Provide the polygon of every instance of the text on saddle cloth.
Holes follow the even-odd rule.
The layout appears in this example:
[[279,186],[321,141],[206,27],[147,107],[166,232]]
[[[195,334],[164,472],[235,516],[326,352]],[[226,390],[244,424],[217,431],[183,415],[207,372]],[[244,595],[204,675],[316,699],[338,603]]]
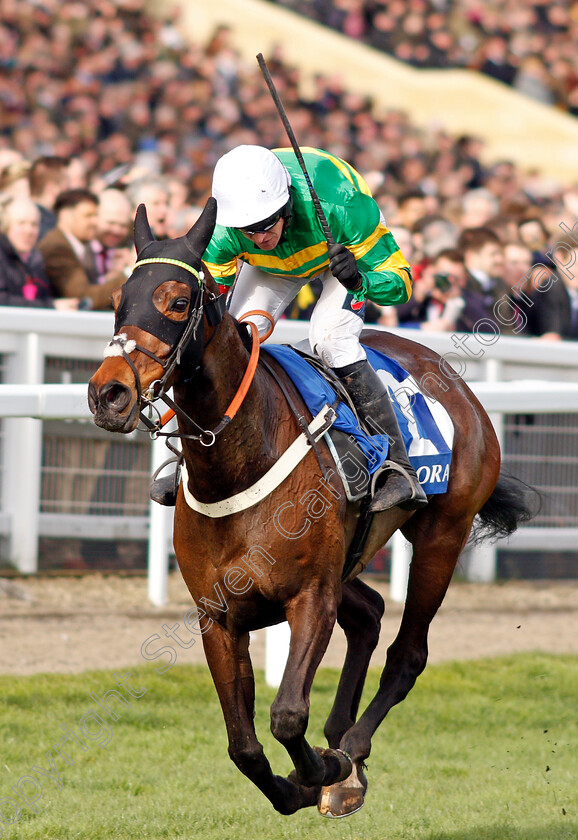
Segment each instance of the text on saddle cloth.
[[[415,379],[395,360],[364,345],[368,360],[389,390],[408,454],[426,494],[431,495],[446,492],[449,478],[454,429],[450,416],[442,405],[423,393]],[[266,349],[285,370],[301,394],[311,413],[315,415],[325,403],[332,404],[335,398],[334,388],[300,355],[287,345],[267,345]],[[388,452],[388,440],[386,434],[367,435],[360,427],[350,407],[341,402],[337,409],[337,420],[332,427],[353,437],[366,459],[368,472],[372,474],[385,462]]]

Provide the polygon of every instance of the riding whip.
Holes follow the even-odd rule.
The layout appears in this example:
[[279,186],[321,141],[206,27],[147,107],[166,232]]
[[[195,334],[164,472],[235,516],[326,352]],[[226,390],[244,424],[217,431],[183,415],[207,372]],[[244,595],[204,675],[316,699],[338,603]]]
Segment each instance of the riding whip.
[[283,105],[276,89],[270,73],[262,53],[259,53],[256,57],[263,75],[266,82],[295,154],[306,181],[318,218],[323,230],[328,246],[335,245],[335,240],[330,230],[329,225],[318,196],[309,176],[302,154],[289,121]]

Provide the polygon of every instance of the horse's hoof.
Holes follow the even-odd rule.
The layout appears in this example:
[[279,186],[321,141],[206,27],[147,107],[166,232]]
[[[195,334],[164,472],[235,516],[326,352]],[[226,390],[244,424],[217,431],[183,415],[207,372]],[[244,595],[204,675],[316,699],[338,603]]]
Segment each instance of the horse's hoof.
[[321,815],[328,818],[339,818],[349,816],[360,810],[364,803],[364,799],[368,784],[366,777],[361,769],[355,763],[350,776],[344,780],[327,787],[323,787],[318,802],[318,809]]

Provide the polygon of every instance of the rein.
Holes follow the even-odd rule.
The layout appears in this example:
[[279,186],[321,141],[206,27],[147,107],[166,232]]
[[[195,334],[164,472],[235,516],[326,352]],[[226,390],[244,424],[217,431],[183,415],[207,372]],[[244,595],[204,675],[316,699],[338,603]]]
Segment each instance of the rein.
[[[213,430],[203,429],[179,407],[164,393],[154,398],[160,398],[169,406],[169,410],[162,415],[157,423],[150,427],[150,420],[141,412],[141,419],[149,428],[153,438],[158,436],[177,437],[192,439],[197,439],[205,446],[211,446],[215,441],[217,435],[232,421],[243,402],[253,380],[260,354],[260,343],[258,330],[255,324],[249,322],[252,335],[252,347],[248,365],[238,389],[224,415]],[[180,415],[202,432],[199,436],[176,432],[167,433],[159,431],[176,415]],[[203,435],[209,439],[208,444],[203,439]]]
[[[225,425],[232,420],[240,407],[247,393],[254,376],[258,364],[260,352],[260,344],[264,342],[272,333],[274,328],[274,322],[271,315],[261,310],[253,310],[239,317],[239,322],[244,322],[246,318],[252,315],[261,315],[266,317],[270,322],[270,326],[263,337],[259,337],[258,331],[256,325],[249,321],[248,324],[251,330],[252,347],[248,366],[235,396],[226,411],[223,419],[221,423],[226,420]],[[172,419],[176,413],[175,409],[171,408],[160,417],[160,426],[162,427]],[[221,429],[217,427],[214,433],[217,434]]]

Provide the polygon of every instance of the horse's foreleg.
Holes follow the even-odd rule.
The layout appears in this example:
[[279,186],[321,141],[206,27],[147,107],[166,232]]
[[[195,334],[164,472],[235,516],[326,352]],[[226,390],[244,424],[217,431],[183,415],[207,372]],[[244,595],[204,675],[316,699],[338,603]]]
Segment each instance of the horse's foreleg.
[[280,688],[271,709],[271,730],[275,738],[285,746],[295,766],[295,777],[300,784],[312,787],[332,783],[349,775],[351,768],[349,760],[339,751],[311,748],[305,737],[308,723],[310,690],[315,673],[328,644],[336,618],[336,599],[330,581],[324,589],[302,591],[291,603],[287,609],[287,618],[291,627],[291,638],[288,658]]
[[324,729],[329,746],[333,748],[339,747],[343,734],[355,723],[367,671],[372,654],[378,642],[385,605],[381,595],[357,578],[343,586],[343,597],[337,612],[337,621],[344,631],[347,639],[347,651],[334,703]]
[[472,517],[464,516],[461,520],[451,519],[435,512],[432,508],[420,518],[419,527],[415,528],[411,536],[414,548],[405,607],[398,635],[388,650],[385,667],[382,673],[378,692],[357,722],[343,737],[341,745],[351,756],[356,763],[362,763],[370,753],[372,736],[391,708],[404,699],[425,667],[428,654],[427,640],[429,627],[446,593],[460,552],[465,544],[471,525]]
[[239,638],[235,637],[215,622],[203,638],[204,649],[221,705],[227,730],[229,745],[229,755],[239,770],[251,780],[271,802],[277,811],[283,814],[291,814],[301,808],[316,804],[318,791],[303,787],[273,773],[262,746],[257,739],[253,721],[254,715],[254,679],[248,648],[249,636],[245,634]]

